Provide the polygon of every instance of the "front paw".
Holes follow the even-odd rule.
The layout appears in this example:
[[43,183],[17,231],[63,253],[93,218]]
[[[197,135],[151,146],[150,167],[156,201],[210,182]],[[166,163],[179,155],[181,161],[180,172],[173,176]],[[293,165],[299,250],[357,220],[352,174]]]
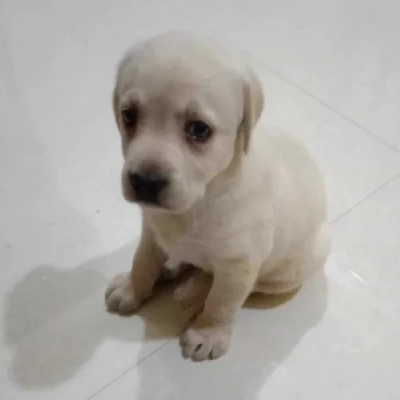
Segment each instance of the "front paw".
[[130,274],[121,274],[114,277],[110,283],[106,291],[105,296],[106,305],[109,312],[117,313],[122,314],[130,314],[136,311],[142,301],[135,295],[132,284]]
[[224,355],[229,348],[232,330],[231,327],[216,326],[204,328],[196,328],[192,326],[181,335],[180,342],[182,350],[182,354],[185,359],[190,359],[193,361],[200,361],[216,359]]

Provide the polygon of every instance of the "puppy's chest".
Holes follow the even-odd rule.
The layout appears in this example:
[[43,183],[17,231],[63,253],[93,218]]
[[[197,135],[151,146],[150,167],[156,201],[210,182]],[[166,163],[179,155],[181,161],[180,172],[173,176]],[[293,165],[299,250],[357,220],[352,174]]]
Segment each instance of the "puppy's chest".
[[173,218],[169,219],[165,218],[160,219],[158,218],[152,220],[152,229],[155,235],[156,241],[158,245],[166,254],[170,254],[172,250],[175,246],[178,241],[186,234],[188,230],[185,221]]
[[207,216],[196,216],[196,218],[186,218],[161,216],[152,220],[152,227],[157,243],[161,248],[169,257],[169,267],[176,266],[181,263],[191,263],[206,270],[210,270],[210,258],[217,255],[220,250],[226,243],[227,238],[223,239],[225,224],[217,219],[212,219]]

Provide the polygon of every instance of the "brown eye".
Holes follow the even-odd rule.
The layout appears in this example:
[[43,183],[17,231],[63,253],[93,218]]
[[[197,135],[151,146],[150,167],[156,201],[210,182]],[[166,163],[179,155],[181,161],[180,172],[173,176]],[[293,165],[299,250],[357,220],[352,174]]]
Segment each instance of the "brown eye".
[[188,121],[185,126],[185,132],[188,138],[193,141],[200,143],[203,143],[209,140],[212,134],[212,129],[204,122],[200,120],[191,120],[193,121]]
[[121,110],[121,115],[124,125],[129,128],[132,128],[136,126],[138,117],[138,112],[136,108],[132,107],[132,108]]

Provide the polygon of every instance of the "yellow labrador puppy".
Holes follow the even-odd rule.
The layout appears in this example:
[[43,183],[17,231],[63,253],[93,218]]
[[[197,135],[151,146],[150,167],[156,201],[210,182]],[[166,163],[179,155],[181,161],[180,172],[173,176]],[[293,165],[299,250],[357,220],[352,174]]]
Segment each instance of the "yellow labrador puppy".
[[329,247],[326,217],[324,187],[319,173],[307,151],[292,138],[264,130],[257,122],[263,109],[263,91],[258,78],[242,59],[207,39],[178,32],[158,35],[131,49],[119,64],[113,100],[116,121],[120,132],[125,163],[122,172],[122,186],[125,199],[140,204],[143,224],[141,238],[129,274],[116,276],[105,293],[108,310],[121,313],[132,313],[150,295],[165,263],[171,270],[182,263],[191,263],[199,269],[177,294],[182,301],[197,302],[198,316],[181,338],[183,356],[197,361],[218,358],[228,350],[235,318],[246,299],[253,292],[276,293],[291,291],[299,287],[307,274],[324,263]]

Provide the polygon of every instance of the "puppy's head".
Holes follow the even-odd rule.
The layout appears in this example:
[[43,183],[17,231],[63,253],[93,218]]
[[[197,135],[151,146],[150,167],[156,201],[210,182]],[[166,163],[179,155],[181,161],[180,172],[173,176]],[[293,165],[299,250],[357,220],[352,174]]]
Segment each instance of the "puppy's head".
[[251,133],[263,109],[263,96],[261,86],[253,72],[224,50],[202,39],[186,35],[170,33],[157,36],[131,50],[120,63],[113,99],[115,117],[121,136],[123,153],[125,161],[122,173],[122,185],[125,198],[146,207],[153,207],[176,213],[184,212],[203,196],[209,183],[217,176],[227,169],[238,152],[248,152]]

